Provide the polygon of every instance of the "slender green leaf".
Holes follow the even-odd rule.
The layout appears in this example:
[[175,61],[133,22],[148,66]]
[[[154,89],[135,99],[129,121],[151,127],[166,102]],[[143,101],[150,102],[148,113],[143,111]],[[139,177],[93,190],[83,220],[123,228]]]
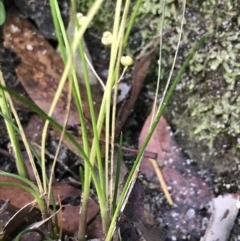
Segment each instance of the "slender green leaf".
[[6,13],[4,5],[2,1],[0,1],[0,25],[2,25],[5,21],[6,17]]
[[[16,133],[15,128],[11,125],[12,124],[5,119],[5,124],[7,128],[8,133],[13,150],[14,156],[15,156],[16,164],[19,175],[23,176],[24,177],[28,177],[28,172],[21,153],[20,147]],[[13,122],[11,115],[11,111],[10,111],[6,95],[5,91],[2,89],[0,89],[0,103],[1,111],[7,118]],[[3,78],[2,72],[0,70],[0,81],[1,85],[4,85],[5,84]]]
[[119,213],[123,202],[126,196],[134,174],[138,167],[140,163],[141,158],[154,131],[162,115],[164,110],[172,95],[175,89],[178,82],[185,71],[190,61],[195,53],[201,46],[206,40],[208,38],[211,36],[212,32],[207,32],[207,33],[202,36],[202,37],[192,49],[189,53],[178,73],[166,95],[165,99],[163,100],[163,104],[158,112],[156,117],[142,146],[131,170],[125,184],[122,192],[119,199],[118,204],[110,225],[108,233],[105,239],[105,241],[110,241],[113,234]]

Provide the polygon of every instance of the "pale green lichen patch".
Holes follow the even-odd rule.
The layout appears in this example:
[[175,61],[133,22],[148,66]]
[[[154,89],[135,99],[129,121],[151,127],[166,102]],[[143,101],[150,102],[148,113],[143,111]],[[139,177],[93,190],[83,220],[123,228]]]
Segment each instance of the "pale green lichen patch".
[[[187,5],[183,35],[177,62],[175,69],[176,71],[180,68],[183,61],[190,49],[205,31],[211,30],[215,31],[213,37],[208,40],[204,47],[197,52],[191,62],[189,68],[184,75],[167,110],[166,114],[171,123],[178,129],[177,132],[182,133],[183,137],[178,137],[181,142],[183,139],[194,140],[196,152],[196,146],[203,145],[206,153],[208,148],[213,155],[222,155],[222,150],[231,149],[234,153],[238,144],[237,139],[240,133],[240,107],[239,103],[240,89],[240,56],[238,39],[240,39],[239,23],[237,7],[235,1],[221,1],[220,3],[215,1],[194,1],[191,5]],[[163,62],[162,66],[163,76],[163,83],[167,79],[175,51],[176,43],[178,36],[180,17],[181,12],[176,10],[179,6],[172,7],[175,2],[171,1],[167,6],[165,15],[170,17],[165,20],[165,25],[164,29],[171,29],[171,33],[163,38]],[[189,151],[190,156],[195,157],[194,150]],[[149,86],[149,89],[154,90],[155,84]],[[178,18],[178,23],[172,23]],[[160,21],[160,15],[157,20]],[[188,148],[187,142],[185,147]]]
[[[240,65],[239,64],[239,45],[237,41],[239,38],[240,32],[238,29],[238,23],[233,19],[236,18],[237,12],[230,11],[235,6],[231,5],[231,1],[227,1],[228,5],[215,5],[215,11],[219,10],[219,14],[215,15],[210,10],[209,18],[212,17],[212,28],[216,29],[216,33],[207,45],[208,51],[199,52],[192,61],[190,67],[191,75],[197,75],[195,79],[192,82],[198,90],[194,92],[190,92],[187,101],[187,105],[191,113],[191,117],[196,120],[196,125],[192,128],[194,129],[193,133],[200,135],[199,139],[205,139],[209,140],[210,146],[213,147],[213,142],[219,134],[224,134],[230,137],[234,137],[240,133],[239,122],[240,117],[239,98],[240,91],[239,86]],[[201,8],[202,12],[208,16],[208,8]]]

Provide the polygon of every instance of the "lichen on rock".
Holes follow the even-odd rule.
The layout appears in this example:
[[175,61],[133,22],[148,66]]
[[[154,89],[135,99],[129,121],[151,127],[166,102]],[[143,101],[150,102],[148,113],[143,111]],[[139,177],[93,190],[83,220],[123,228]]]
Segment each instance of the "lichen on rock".
[[[206,32],[211,30],[215,33],[194,56],[190,63],[188,69],[184,74],[167,109],[165,114],[176,130],[178,139],[187,151],[189,155],[199,161],[203,159],[207,161],[211,160],[213,164],[219,167],[219,155],[223,161],[225,155],[236,156],[236,150],[239,150],[237,139],[240,133],[240,104],[240,82],[239,78],[240,70],[239,60],[240,56],[238,39],[240,34],[239,27],[240,22],[239,17],[239,9],[236,1],[194,1],[187,4],[185,16],[183,33],[173,78],[176,74],[190,50],[201,36]],[[179,31],[180,21],[182,12],[181,5],[174,1],[167,1],[165,12],[164,29],[169,31],[163,38],[162,87],[168,77],[175,52]],[[140,9],[141,14],[153,19],[153,22],[146,17],[144,21],[149,22],[153,32],[148,28],[148,32],[143,34],[150,38],[158,32],[160,25],[161,11],[155,11],[155,15],[151,10],[154,6],[155,1],[143,1],[145,5]],[[155,90],[155,84],[150,84],[150,89]],[[157,62],[154,68],[157,73]],[[234,161],[230,164],[235,165]]]

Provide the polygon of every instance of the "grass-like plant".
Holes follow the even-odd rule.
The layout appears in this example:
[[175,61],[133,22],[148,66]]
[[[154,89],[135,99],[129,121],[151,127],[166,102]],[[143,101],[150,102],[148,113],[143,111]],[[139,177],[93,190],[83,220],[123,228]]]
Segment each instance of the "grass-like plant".
[[[87,203],[89,198],[90,186],[91,182],[93,182],[97,195],[99,203],[102,221],[103,232],[105,236],[104,240],[109,241],[111,240],[115,230],[118,217],[124,206],[136,179],[141,159],[145,149],[176,86],[194,54],[199,49],[210,33],[205,34],[190,52],[178,73],[170,85],[174,64],[160,105],[158,108],[155,103],[156,114],[154,117],[146,139],[138,154],[121,193],[117,194],[120,173],[121,157],[121,140],[119,154],[116,161],[114,153],[115,149],[114,141],[115,122],[117,91],[117,84],[122,75],[120,69],[122,54],[127,44],[128,38],[142,0],[137,0],[133,12],[129,13],[131,0],[124,1],[120,0],[116,1],[115,15],[113,25],[111,32],[111,51],[108,77],[105,86],[100,111],[97,116],[94,110],[94,103],[91,90],[91,85],[88,72],[88,64],[84,50],[83,39],[84,34],[89,25],[101,6],[104,0],[96,0],[86,16],[77,17],[75,0],[71,1],[72,9],[72,17],[76,24],[76,32],[72,40],[68,38],[63,22],[57,0],[50,0],[51,11],[57,36],[62,59],[65,65],[65,69],[59,82],[59,85],[50,109],[47,114],[36,106],[15,93],[10,89],[5,87],[1,75],[1,109],[5,119],[12,145],[13,145],[20,179],[26,182],[34,190],[33,194],[41,205],[42,210],[46,209],[51,197],[52,178],[48,179],[46,175],[45,154],[45,149],[46,139],[49,123],[61,133],[59,147],[63,138],[68,138],[79,152],[79,155],[83,158],[85,166],[79,172],[84,174],[82,193],[81,211],[79,215],[79,220],[78,241],[85,241],[87,210]],[[27,173],[19,149],[18,142],[16,139],[16,131],[19,131],[24,140],[26,140],[19,121],[17,121],[17,128],[14,129],[8,103],[12,101],[7,94],[13,95],[47,120],[43,129],[40,163],[41,162],[42,181],[40,181],[34,162],[31,149],[27,141],[25,143],[26,146],[32,159],[31,163],[35,172],[37,182],[37,186],[33,186],[30,181],[26,181]],[[79,86],[76,71],[74,67],[73,57],[78,50],[82,62],[84,77],[84,82],[86,87],[93,134],[93,140],[90,141],[84,116],[82,105],[82,91]],[[66,130],[66,125],[70,108],[71,96],[73,95],[77,108],[82,132],[82,139],[81,146]],[[62,127],[51,118],[53,112],[66,81],[68,81],[69,89],[67,108],[67,112],[64,126]],[[99,141],[100,136],[103,131],[105,132],[105,147],[104,156],[101,152]],[[183,1],[183,14],[181,28],[182,29],[186,2],[187,1]],[[180,31],[178,45],[182,39]],[[14,111],[14,106],[10,105],[12,113]],[[164,16],[162,16],[162,25],[163,27]],[[164,9],[165,3],[163,0],[162,6]],[[160,30],[160,36],[162,36],[162,27]],[[161,59],[161,44],[160,46],[160,61]],[[0,173],[0,175],[12,175],[8,174]],[[114,169],[116,169],[116,175],[114,176]],[[125,71],[128,65],[126,65],[123,71]],[[158,79],[158,87],[160,80],[160,76]],[[56,155],[55,162],[58,154],[59,148]],[[53,164],[52,174],[54,171],[54,166]],[[17,115],[13,116],[17,119]],[[156,96],[158,92],[157,87]]]

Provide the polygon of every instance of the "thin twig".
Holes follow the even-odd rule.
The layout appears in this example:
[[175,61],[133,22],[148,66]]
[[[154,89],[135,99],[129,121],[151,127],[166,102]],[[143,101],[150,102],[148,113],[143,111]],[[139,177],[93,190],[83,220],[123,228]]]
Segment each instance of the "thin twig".
[[165,181],[159,168],[157,164],[156,160],[152,159],[153,158],[148,158],[148,159],[151,163],[155,171],[160,183],[160,185],[165,196],[169,204],[169,205],[173,206],[173,201],[170,195],[166,185]]

